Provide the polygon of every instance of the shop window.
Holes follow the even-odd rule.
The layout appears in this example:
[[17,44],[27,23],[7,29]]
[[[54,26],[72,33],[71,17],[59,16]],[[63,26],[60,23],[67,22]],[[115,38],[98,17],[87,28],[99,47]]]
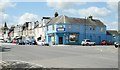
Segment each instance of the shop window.
[[70,42],[77,42],[78,40],[78,34],[70,34]]

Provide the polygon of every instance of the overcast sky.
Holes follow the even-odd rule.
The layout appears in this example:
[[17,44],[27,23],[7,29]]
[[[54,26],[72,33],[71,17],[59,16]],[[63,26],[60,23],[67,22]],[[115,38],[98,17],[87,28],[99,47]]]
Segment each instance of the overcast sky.
[[11,2],[8,0],[6,1],[8,2],[2,2],[5,0],[0,0],[1,1],[0,6],[0,24],[2,24],[6,21],[9,26],[12,25],[22,24],[26,21],[38,21],[36,20],[40,21],[42,16],[48,16],[53,17],[55,12],[57,11],[59,14],[60,15],[65,15],[70,17],[83,18],[90,16],[90,15],[93,16],[94,19],[98,19],[102,21],[107,27],[107,29],[112,29],[117,30],[118,28],[118,2],[109,2],[112,0],[107,0],[107,2],[93,2],[95,1],[91,2],[62,2],[65,0],[57,2],[52,2],[49,0],[48,0],[45,2]]

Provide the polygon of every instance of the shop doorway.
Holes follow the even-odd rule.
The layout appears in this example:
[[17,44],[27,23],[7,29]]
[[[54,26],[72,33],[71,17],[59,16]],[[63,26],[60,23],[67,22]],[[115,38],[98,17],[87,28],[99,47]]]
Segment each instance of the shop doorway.
[[59,44],[63,44],[63,37],[59,37]]

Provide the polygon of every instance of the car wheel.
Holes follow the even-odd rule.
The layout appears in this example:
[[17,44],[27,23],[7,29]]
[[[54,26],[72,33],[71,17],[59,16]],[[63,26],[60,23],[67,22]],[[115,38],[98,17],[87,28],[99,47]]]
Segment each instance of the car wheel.
[[87,45],[91,45],[87,43],[86,45],[89,46]]
[[115,49],[116,48],[119,46],[115,45]]

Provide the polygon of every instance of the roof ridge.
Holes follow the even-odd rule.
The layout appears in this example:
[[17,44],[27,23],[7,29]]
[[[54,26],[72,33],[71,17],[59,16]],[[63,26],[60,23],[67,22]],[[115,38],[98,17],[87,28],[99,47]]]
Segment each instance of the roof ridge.
[[[62,18],[62,16],[58,16],[59,17],[61,18],[55,23],[58,23]],[[57,18],[57,17],[56,16],[56,18]]]

